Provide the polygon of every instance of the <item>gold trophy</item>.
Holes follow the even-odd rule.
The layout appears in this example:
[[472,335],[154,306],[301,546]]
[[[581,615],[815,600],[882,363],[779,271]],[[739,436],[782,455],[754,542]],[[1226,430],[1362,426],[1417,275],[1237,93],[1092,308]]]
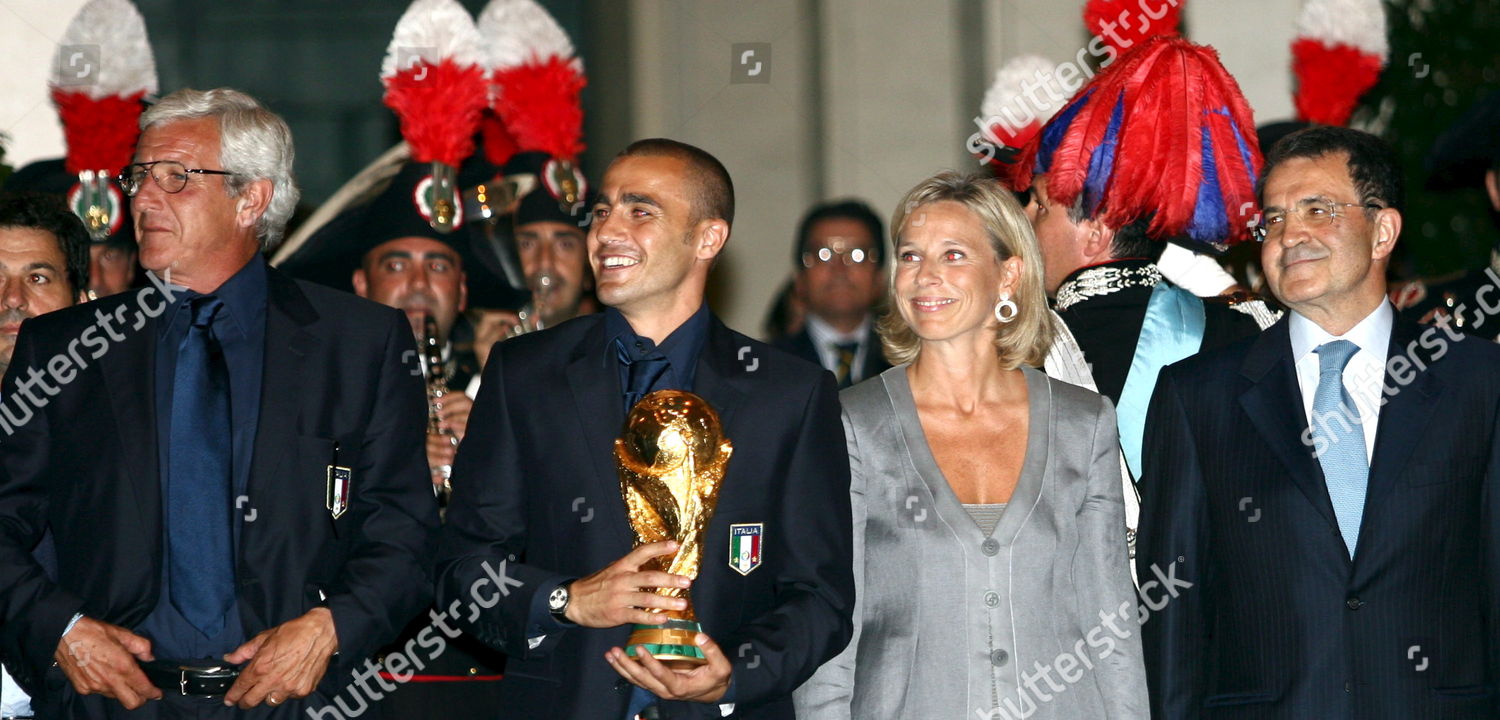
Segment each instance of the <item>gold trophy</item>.
[[[614,443],[617,467],[629,521],[636,536],[636,545],[672,540],[678,541],[679,549],[674,555],[655,557],[642,568],[696,578],[700,567],[706,531],[712,517],[733,444],[723,436],[719,416],[703,397],[684,391],[658,390],[643,397],[628,414],[623,435]],[[625,651],[635,657],[637,646],[645,646],[652,656],[670,666],[686,668],[707,663],[703,654],[693,640],[700,630],[687,588],[654,588],[657,595],[686,599],[688,607],[679,611],[651,610],[665,613],[668,619],[660,625],[635,624]]]

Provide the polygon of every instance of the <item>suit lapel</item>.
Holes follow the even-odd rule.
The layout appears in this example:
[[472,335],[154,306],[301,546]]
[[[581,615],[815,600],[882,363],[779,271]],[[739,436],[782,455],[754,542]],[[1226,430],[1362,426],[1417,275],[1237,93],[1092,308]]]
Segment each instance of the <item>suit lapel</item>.
[[694,383],[694,392],[707,400],[720,416],[721,427],[728,428],[736,412],[745,400],[746,391],[738,386],[747,371],[745,363],[753,362],[748,353],[742,361],[732,333],[717,317],[711,316],[708,335],[698,361]]
[[[163,315],[147,323],[139,330],[125,330],[123,339],[109,349],[99,360],[122,448],[127,474],[135,488],[135,496],[145,527],[157,527],[160,523],[160,504],[161,492],[156,413],[156,373],[155,362],[160,324],[167,316]],[[139,290],[135,292],[137,298],[147,290]]]
[[1257,337],[1242,366],[1241,373],[1253,383],[1239,398],[1240,404],[1256,429],[1285,467],[1291,480],[1333,529],[1338,527],[1320,467],[1313,455],[1311,446],[1303,442],[1308,428],[1291,354],[1288,321],[1284,318]]
[[[1369,477],[1366,502],[1367,508],[1395,484],[1423,433],[1437,404],[1431,401],[1441,393],[1441,383],[1431,371],[1420,371],[1404,385],[1391,375],[1389,359],[1405,353],[1408,347],[1413,348],[1409,356],[1417,368],[1431,363],[1430,350],[1416,346],[1419,327],[1397,320],[1393,326],[1382,396],[1386,403],[1380,410],[1376,441]],[[1384,392],[1384,388],[1391,388],[1395,393]]]
[[296,447],[302,383],[307,371],[305,359],[320,342],[309,327],[319,316],[292,279],[274,268],[267,268],[268,298],[260,406],[248,485],[249,496],[258,497],[259,484],[275,474],[278,461],[286,456],[288,448]]
[[565,371],[575,404],[581,429],[582,446],[593,468],[591,485],[603,502],[589,504],[607,509],[604,514],[617,531],[627,537],[634,537],[624,511],[623,500],[612,500],[620,497],[620,486],[614,456],[614,441],[620,434],[623,422],[623,394],[615,364],[607,362],[604,326],[602,316],[575,347]]

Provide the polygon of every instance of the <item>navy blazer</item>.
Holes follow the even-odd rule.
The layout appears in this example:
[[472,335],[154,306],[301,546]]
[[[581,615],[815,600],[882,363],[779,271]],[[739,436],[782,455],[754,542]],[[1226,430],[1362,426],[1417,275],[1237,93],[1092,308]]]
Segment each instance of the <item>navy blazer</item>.
[[[340,644],[318,689],[330,698],[353,680],[351,672],[431,601],[429,562],[439,520],[426,468],[424,395],[409,326],[399,311],[290,277],[269,267],[262,393],[247,492],[235,505],[245,515],[238,548],[238,601],[246,638],[324,605],[331,610]],[[0,394],[15,418],[27,368],[49,368],[62,356],[73,361],[57,391],[44,405],[0,443],[0,606],[6,666],[48,717],[47,704],[58,702],[66,679],[51,659],[66,624],[75,612],[132,629],[156,606],[160,590],[163,536],[153,372],[161,294],[150,286],[26,320]],[[347,509],[336,518],[327,508],[328,465],[346,466],[353,471]],[[49,528],[56,548],[56,580],[50,579],[30,552]],[[106,331],[98,318],[117,317]]]
[[[509,654],[497,717],[616,720],[624,715],[630,687],[603,658],[608,648],[625,645],[631,626],[602,629],[572,627],[551,633],[535,648],[528,641],[528,617],[538,598],[561,581],[592,574],[627,554],[633,545],[612,449],[624,421],[619,377],[607,356],[602,313],[501,342],[492,351],[453,473],[454,494],[440,544],[437,591],[441,607],[458,607],[461,626],[476,638]],[[694,390],[716,409],[733,448],[691,596],[699,621],[733,664],[731,692],[737,718],[793,718],[791,692],[848,643],[854,599],[848,462],[834,382],[830,373],[730,330],[713,318],[696,370]],[[764,548],[761,565],[742,574],[729,565],[730,525],[760,524]],[[719,718],[717,704],[660,702],[664,718]]]
[[1454,341],[1440,330],[1397,321],[1393,329],[1384,392],[1358,545],[1352,562],[1340,534],[1320,467],[1302,438],[1308,428],[1291,352],[1286,318],[1259,336],[1167,367],[1158,381],[1146,425],[1137,569],[1141,578],[1176,578],[1151,603],[1143,634],[1154,718],[1348,719],[1352,720],[1491,719],[1500,715],[1495,694],[1500,664],[1500,348],[1478,339]]

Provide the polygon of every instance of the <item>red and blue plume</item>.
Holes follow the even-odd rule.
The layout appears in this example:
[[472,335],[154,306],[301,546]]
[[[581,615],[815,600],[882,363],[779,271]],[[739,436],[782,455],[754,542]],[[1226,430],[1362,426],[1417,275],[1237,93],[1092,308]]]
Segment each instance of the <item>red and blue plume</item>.
[[1292,44],[1293,72],[1297,80],[1294,103],[1299,121],[1338,126],[1347,125],[1359,98],[1375,84],[1388,59],[1389,47],[1384,9],[1380,0],[1305,0],[1298,21],[1298,35]]
[[[560,160],[572,162],[583,150],[581,92],[586,83],[582,60],[576,57],[572,43],[555,19],[534,0],[492,0],[479,15],[478,27],[486,48],[486,61],[493,83],[492,109],[501,121],[512,146],[510,152],[540,151]],[[492,163],[503,164],[505,137],[496,129],[489,129],[487,143],[501,143],[486,150]]]
[[399,117],[402,135],[410,147],[412,161],[442,163],[456,168],[475,151],[473,137],[478,130],[481,114],[488,104],[488,90],[480,47],[480,38],[471,15],[455,0],[414,0],[398,22],[381,69],[381,78],[385,88],[384,101]]
[[1087,0],[1083,15],[1087,29],[1113,51],[1111,57],[1115,59],[1154,36],[1179,34],[1183,0],[1160,0],[1153,8],[1141,0]]
[[1019,152],[1066,101],[1068,92],[1057,76],[1057,64],[1036,55],[1022,55],[1010,59],[998,70],[981,103],[980,116],[976,119],[980,129],[976,139],[982,141],[973,147],[1003,180],[1015,171],[1015,160]]
[[101,170],[106,178],[122,171],[133,155],[144,96],[157,92],[157,71],[142,16],[129,0],[92,0],[79,11],[62,35],[49,86],[63,127],[67,149],[65,167],[69,174]]
[[1082,198],[1085,213],[1116,229],[1143,218],[1150,218],[1149,233],[1159,239],[1184,236],[1203,244],[1218,245],[1247,239],[1256,211],[1254,188],[1262,163],[1252,113],[1234,80],[1222,66],[1214,50],[1176,37],[1153,37],[1098,73],[1026,146],[1011,185],[1019,190],[1030,186],[1035,174],[1047,175],[1049,196],[1067,206]]

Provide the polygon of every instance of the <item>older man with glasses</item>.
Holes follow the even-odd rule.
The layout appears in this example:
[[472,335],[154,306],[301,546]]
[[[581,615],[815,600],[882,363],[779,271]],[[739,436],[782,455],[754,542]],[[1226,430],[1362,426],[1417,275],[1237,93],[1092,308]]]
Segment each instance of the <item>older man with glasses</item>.
[[[25,394],[51,375],[26,419],[9,425],[0,453],[0,623],[5,627],[7,664],[33,698],[39,718],[238,717],[293,717],[315,709],[370,666],[365,659],[431,600],[427,566],[438,522],[422,447],[425,414],[412,334],[399,311],[287,277],[267,265],[259,250],[279,238],[296,202],[290,133],[281,119],[241,92],[219,90],[173,92],[143,114],[135,161],[120,177],[132,208],[141,263],[150,273],[151,286],[25,321],[0,396]],[[50,578],[29,552],[48,531],[55,542],[58,574]]]
[[1138,568],[1161,567],[1176,589],[1143,627],[1154,718],[1473,718],[1500,717],[1500,371],[1500,348],[1447,327],[1426,327],[1396,318],[1387,296],[1387,267],[1402,228],[1403,174],[1388,146],[1374,136],[1345,128],[1315,127],[1283,138],[1270,153],[1260,188],[1262,261],[1271,290],[1291,311],[1262,335],[1173,364],[1161,372],[1146,422]]

